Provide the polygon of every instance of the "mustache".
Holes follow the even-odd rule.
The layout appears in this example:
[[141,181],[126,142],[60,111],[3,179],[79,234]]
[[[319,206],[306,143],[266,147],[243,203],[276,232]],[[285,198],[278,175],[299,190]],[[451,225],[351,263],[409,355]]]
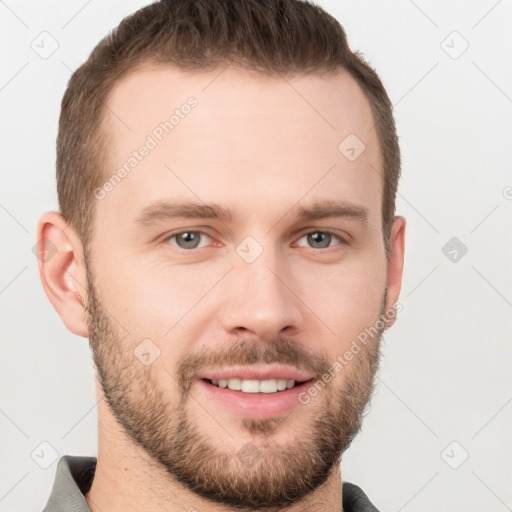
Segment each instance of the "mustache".
[[280,336],[269,341],[263,342],[257,342],[253,340],[240,339],[215,351],[210,348],[204,348],[197,351],[188,353],[178,361],[176,377],[181,388],[184,392],[188,391],[196,375],[202,370],[207,368],[240,365],[248,366],[258,364],[271,364],[275,363],[288,365],[303,371],[314,374],[317,379],[329,370],[330,364],[327,355],[320,353],[315,353],[295,341]]

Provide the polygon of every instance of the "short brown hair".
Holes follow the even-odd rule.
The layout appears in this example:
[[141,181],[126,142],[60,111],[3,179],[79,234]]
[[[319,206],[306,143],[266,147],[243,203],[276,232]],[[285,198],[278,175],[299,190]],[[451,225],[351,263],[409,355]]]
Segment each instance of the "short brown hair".
[[106,102],[114,84],[129,71],[147,61],[171,64],[182,70],[203,70],[214,69],[230,63],[271,75],[331,72],[344,69],[356,80],[370,103],[382,155],[383,191],[382,216],[384,242],[388,258],[391,229],[395,213],[395,200],[401,165],[400,152],[391,103],[378,75],[365,61],[361,54],[350,50],[344,30],[338,21],[318,6],[305,0],[162,0],[144,7],[127,17],[96,46],[86,62],[72,74],[62,101],[57,142],[57,187],[60,211],[67,222],[77,230],[86,250],[91,240],[94,215],[94,190],[103,183],[107,163],[108,147],[101,123]]

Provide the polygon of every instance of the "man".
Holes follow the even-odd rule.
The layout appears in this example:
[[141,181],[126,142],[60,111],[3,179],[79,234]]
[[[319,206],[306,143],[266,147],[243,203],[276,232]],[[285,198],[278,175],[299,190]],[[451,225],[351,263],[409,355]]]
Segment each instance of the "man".
[[382,333],[394,322],[403,269],[405,219],[394,215],[400,156],[391,104],[377,75],[360,56],[350,51],[341,25],[317,6],[298,0],[170,0],[149,5],[127,18],[97,46],[89,58],[73,75],[63,98],[57,148],[57,176],[60,212],[45,212],[38,225],[39,250],[54,248],[55,256],[40,259],[41,277],[45,292],[70,331],[89,338],[98,379],[98,458],[62,456],[46,511],[220,511],[243,510],[330,511],[377,511],[360,487],[342,480],[341,457],[357,434],[373,389]]

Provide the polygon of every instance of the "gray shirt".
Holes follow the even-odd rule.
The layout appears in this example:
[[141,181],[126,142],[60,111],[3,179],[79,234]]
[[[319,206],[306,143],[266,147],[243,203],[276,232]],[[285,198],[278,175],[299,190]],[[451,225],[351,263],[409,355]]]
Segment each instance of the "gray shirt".
[[[47,505],[42,512],[91,512],[84,497],[91,487],[96,467],[96,457],[72,456],[66,455],[61,457],[58,463],[55,481]],[[344,481],[342,488],[343,512],[379,512],[369,500],[364,492],[356,485]]]

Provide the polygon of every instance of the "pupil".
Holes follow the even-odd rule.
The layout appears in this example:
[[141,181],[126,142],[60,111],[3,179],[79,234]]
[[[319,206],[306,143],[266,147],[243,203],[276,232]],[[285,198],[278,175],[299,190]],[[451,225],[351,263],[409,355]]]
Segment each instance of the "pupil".
[[181,235],[177,238],[182,240],[185,247],[186,248],[192,248],[196,247],[198,242],[198,238],[195,234],[194,232],[186,232],[181,234]]
[[321,248],[325,248],[329,246],[330,240],[330,235],[326,233],[318,232],[316,232],[309,235],[310,239],[310,242],[320,244]]

